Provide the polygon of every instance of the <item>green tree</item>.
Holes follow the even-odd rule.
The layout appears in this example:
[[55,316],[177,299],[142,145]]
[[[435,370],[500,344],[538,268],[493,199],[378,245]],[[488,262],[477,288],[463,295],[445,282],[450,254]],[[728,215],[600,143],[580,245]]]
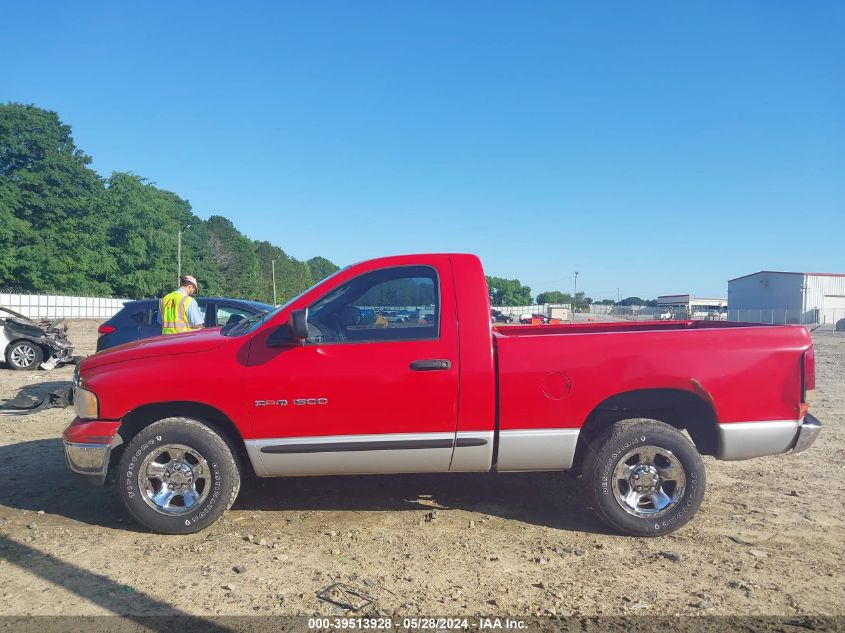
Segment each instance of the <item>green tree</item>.
[[523,286],[519,280],[515,279],[510,280],[491,276],[487,276],[486,279],[491,302],[492,306],[511,306],[530,305],[532,301],[531,287]]
[[18,253],[17,252],[18,246],[28,230],[28,225],[14,214],[13,209],[18,208],[17,191],[7,180],[0,176],[0,287],[3,287],[3,280],[12,280],[17,266]]
[[631,306],[635,305],[640,306],[645,305],[646,301],[641,298],[636,296],[631,296],[625,298],[620,301],[618,305],[623,306]]
[[[102,196],[103,206],[109,210],[106,248],[111,252],[116,265],[109,273],[109,282],[116,294],[132,298],[161,296],[176,286],[176,237],[184,217],[190,216],[190,205],[170,192],[160,191],[152,184],[136,175],[123,173],[113,173]],[[184,266],[186,272],[191,266]]]
[[211,258],[219,270],[224,294],[241,298],[256,298],[259,294],[259,261],[253,243],[236,229],[231,221],[221,216],[215,215],[210,217],[207,223],[210,237],[210,250]]
[[262,279],[260,299],[272,304],[273,297],[272,280],[273,260],[275,260],[277,302],[283,303],[312,285],[312,278],[308,266],[304,263],[290,257],[280,248],[265,241],[256,243],[256,250],[259,261],[260,274]]
[[573,304],[572,296],[570,294],[559,291],[548,291],[539,294],[536,298],[536,303],[541,304]]
[[339,267],[327,259],[318,256],[307,260],[307,266],[310,272],[313,283],[315,283],[327,277],[337,271]]
[[586,296],[584,292],[577,292],[574,302],[574,305],[577,310],[586,310],[592,302],[593,300]]
[[114,264],[100,247],[104,239],[106,210],[99,204],[104,182],[88,166],[92,160],[74,145],[70,127],[61,122],[56,113],[28,105],[7,104],[0,106],[0,214],[4,227],[0,232],[0,274],[0,285],[9,285],[40,292],[86,292],[111,293],[111,288],[105,278]]
[[[200,286],[200,293],[206,296],[224,296],[223,280],[220,271],[212,257],[210,246],[211,236],[208,224],[191,212],[188,216],[180,215],[180,227],[190,225],[189,229],[183,232],[182,239],[182,268],[183,274],[190,274],[196,277]],[[176,260],[176,231],[170,237],[171,249],[170,265],[173,271],[173,278],[175,283]],[[178,231],[178,226],[173,230]]]
[[288,299],[338,268],[322,256],[303,263],[286,255],[281,249],[267,242],[256,242],[241,234],[229,219],[214,215],[206,222],[193,213],[189,202],[137,175],[116,172],[106,181],[90,168],[91,159],[74,144],[70,127],[60,121],[57,114],[32,105],[0,104],[0,287],[29,291],[68,294],[113,294],[132,298],[159,296],[173,289],[177,281],[177,236],[182,226],[191,225],[182,235],[182,272],[197,276],[201,294],[272,300],[271,261],[276,258],[276,281],[280,300]]

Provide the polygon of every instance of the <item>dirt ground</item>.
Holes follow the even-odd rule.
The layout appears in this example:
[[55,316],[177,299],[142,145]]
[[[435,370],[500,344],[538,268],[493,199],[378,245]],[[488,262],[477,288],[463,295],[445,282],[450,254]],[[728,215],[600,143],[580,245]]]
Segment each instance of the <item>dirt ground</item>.
[[[484,614],[526,616],[541,614],[618,615],[644,614],[844,615],[845,607],[845,335],[816,336],[818,387],[813,412],[826,424],[820,439],[808,452],[727,464],[707,458],[708,491],[697,517],[677,534],[655,539],[626,538],[608,532],[581,499],[578,480],[564,474],[402,476],[247,480],[233,509],[207,531],[193,536],[161,536],[138,527],[124,512],[115,489],[84,486],[68,476],[59,435],[72,417],[71,409],[50,409],[22,417],[0,416],[0,615],[180,614],[342,614],[315,594],[338,579],[361,587],[377,599],[369,612],[410,615]],[[0,367],[0,401],[13,396],[23,387],[68,385],[72,374],[70,366],[47,372],[15,372]],[[83,355],[93,352],[97,323],[74,322],[70,337]]]

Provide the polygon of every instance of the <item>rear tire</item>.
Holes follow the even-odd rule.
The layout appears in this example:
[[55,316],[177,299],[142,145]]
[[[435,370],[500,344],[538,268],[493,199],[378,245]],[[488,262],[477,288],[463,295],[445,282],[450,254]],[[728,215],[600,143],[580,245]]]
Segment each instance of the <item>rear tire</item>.
[[33,370],[39,367],[43,360],[43,351],[39,345],[27,340],[21,340],[9,345],[6,351],[6,361],[13,370]]
[[585,457],[583,476],[587,497],[600,519],[613,529],[629,535],[653,537],[668,534],[678,529],[692,519],[702,502],[706,483],[704,463],[694,445],[675,428],[662,422],[642,420],[624,420],[613,425],[591,442]]
[[240,472],[234,456],[235,451],[225,438],[201,422],[190,418],[174,417],[155,422],[136,435],[126,448],[120,460],[117,476],[121,497],[128,511],[138,522],[154,531],[167,534],[188,534],[200,531],[214,523],[234,502],[240,487]]

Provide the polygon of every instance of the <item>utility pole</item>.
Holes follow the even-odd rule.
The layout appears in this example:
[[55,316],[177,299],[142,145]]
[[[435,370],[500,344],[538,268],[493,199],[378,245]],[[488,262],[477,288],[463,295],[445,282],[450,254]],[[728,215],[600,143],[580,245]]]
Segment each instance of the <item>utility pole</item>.
[[178,232],[177,257],[177,287],[179,286],[181,279],[181,241],[183,232],[189,229],[192,226],[189,224],[184,227]]
[[617,288],[617,304],[620,303],[621,299],[621,297],[620,288]]
[[575,270],[574,277],[574,288],[573,297],[574,307],[577,308],[577,280],[579,272]]
[[273,295],[273,304],[275,308],[277,305],[276,285],[275,274],[275,261],[279,258],[277,257],[271,261],[272,273]]

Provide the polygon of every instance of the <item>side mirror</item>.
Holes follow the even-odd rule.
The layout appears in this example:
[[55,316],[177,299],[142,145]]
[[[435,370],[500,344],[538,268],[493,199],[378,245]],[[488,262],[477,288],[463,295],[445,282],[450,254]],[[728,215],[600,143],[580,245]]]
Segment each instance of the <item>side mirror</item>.
[[307,321],[308,315],[307,308],[295,310],[290,314],[289,325],[291,333],[294,340],[301,341],[307,340],[309,334]]
[[299,309],[292,312],[287,324],[281,326],[271,333],[267,340],[268,347],[276,347],[299,346],[308,338],[307,309]]

